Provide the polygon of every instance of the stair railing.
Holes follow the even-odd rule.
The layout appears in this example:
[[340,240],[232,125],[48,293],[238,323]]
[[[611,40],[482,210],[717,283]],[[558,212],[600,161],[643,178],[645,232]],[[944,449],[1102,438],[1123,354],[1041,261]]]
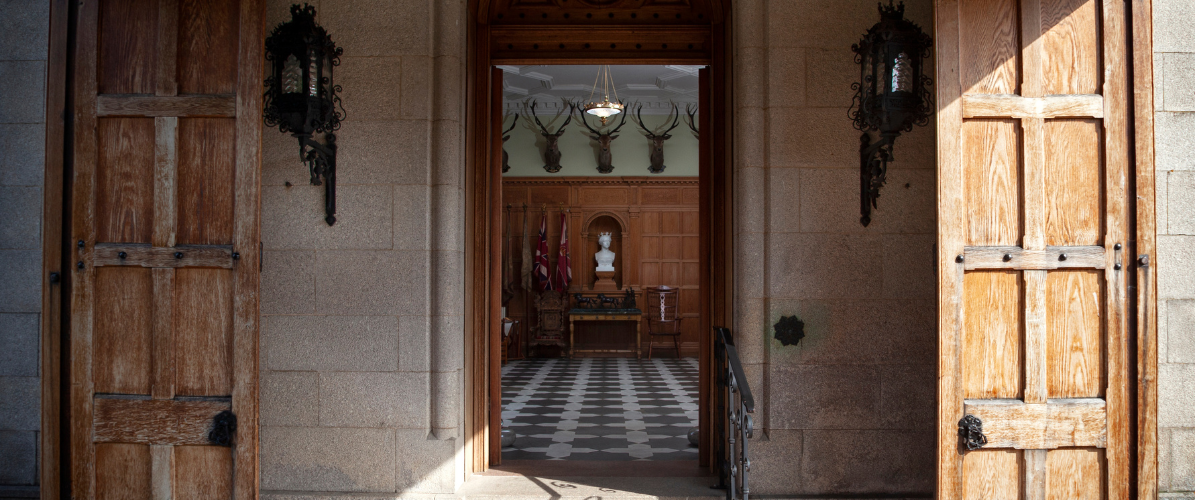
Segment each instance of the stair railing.
[[748,453],[748,440],[753,434],[754,400],[735,347],[729,329],[715,326],[715,363],[716,385],[713,430],[715,434],[715,469],[718,474],[718,484],[715,488],[725,489],[727,500],[748,500],[750,461]]

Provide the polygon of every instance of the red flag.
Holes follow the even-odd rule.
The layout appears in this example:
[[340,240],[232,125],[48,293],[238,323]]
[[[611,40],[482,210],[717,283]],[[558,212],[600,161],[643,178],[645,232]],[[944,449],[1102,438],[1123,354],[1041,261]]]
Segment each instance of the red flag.
[[538,246],[536,250],[534,274],[536,278],[541,292],[554,289],[550,278],[549,271],[548,245],[546,231],[546,210],[541,217],[541,221]]
[[561,234],[555,278],[558,290],[567,291],[571,280],[571,257],[569,251],[567,217],[566,213],[561,211]]

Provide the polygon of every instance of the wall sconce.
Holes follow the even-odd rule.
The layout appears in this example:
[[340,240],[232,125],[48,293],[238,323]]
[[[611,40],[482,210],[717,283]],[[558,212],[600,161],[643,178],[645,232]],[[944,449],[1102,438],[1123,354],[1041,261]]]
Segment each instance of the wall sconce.
[[[869,226],[871,209],[875,208],[880,188],[885,184],[888,162],[893,160],[893,146],[895,138],[902,132],[911,132],[913,125],[926,126],[931,115],[932,97],[928,89],[934,82],[923,73],[923,62],[931,55],[932,39],[915,24],[905,19],[903,2],[894,8],[891,0],[888,6],[879,5],[881,21],[868,30],[859,43],[852,46],[856,63],[860,65],[860,81],[851,85],[856,92],[849,115],[854,122],[854,127],[862,132],[860,150],[861,225]],[[875,143],[871,142],[870,131],[878,131],[880,137]]]
[[[333,81],[333,68],[339,65],[343,49],[337,48],[325,30],[314,21],[315,8],[306,4],[301,7],[296,4],[291,7],[292,19],[275,27],[269,38],[265,40],[266,59],[271,67],[265,82],[264,107],[264,121],[268,127],[277,127],[282,133],[289,133],[299,140],[301,161],[308,166],[312,185],[325,185],[325,221],[329,226],[335,223],[335,200],[336,140],[334,132],[339,129],[345,113],[338,94],[343,89]],[[322,135],[324,142],[317,141],[317,135]]]

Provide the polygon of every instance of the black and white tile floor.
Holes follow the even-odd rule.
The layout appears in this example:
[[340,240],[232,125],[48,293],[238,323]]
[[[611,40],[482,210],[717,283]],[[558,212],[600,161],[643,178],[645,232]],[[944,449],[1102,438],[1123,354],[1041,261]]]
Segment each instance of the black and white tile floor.
[[698,425],[698,361],[694,358],[637,359],[621,358],[582,358],[578,359],[527,359],[510,362],[502,368],[503,428],[513,430],[517,435],[514,445],[502,449],[503,460],[545,459],[550,460],[691,460],[697,459],[697,447],[689,444],[687,432]]

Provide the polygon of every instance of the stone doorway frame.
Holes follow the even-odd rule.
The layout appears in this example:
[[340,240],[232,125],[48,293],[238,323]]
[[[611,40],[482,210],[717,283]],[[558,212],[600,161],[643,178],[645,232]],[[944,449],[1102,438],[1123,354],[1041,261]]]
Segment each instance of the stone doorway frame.
[[[479,473],[501,463],[500,433],[501,409],[499,346],[501,231],[501,142],[495,134],[501,130],[501,113],[491,104],[502,101],[501,87],[492,85],[496,65],[550,64],[676,64],[705,65],[702,94],[709,96],[708,112],[700,116],[702,130],[710,130],[700,166],[702,287],[700,331],[707,333],[700,346],[701,372],[699,385],[701,444],[698,465],[708,468],[713,448],[710,417],[712,325],[733,325],[733,261],[731,145],[731,111],[730,3],[719,0],[695,1],[681,8],[663,1],[629,0],[596,3],[580,0],[573,5],[515,0],[469,0],[466,127],[465,286],[464,407],[465,471]],[[588,22],[596,14],[620,23]],[[508,22],[517,18],[528,22]]]

